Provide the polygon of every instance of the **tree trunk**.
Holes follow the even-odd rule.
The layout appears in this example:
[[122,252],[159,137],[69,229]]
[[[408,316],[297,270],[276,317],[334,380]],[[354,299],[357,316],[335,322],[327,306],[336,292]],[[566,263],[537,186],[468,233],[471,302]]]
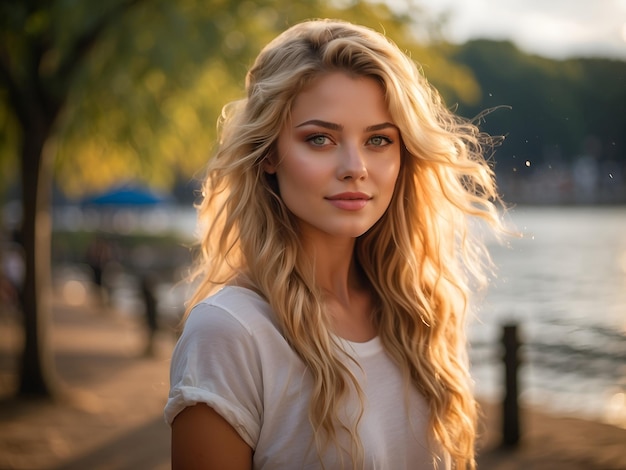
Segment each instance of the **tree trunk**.
[[[24,325],[24,348],[21,360],[18,396],[54,397],[61,391],[56,373],[49,332],[52,317],[51,300],[51,188],[55,155],[53,126],[65,102],[77,70],[84,65],[86,57],[100,38],[104,30],[115,23],[129,9],[140,0],[121,0],[93,21],[85,22],[85,29],[70,40],[64,51],[58,50],[54,38],[53,28],[28,34],[21,38],[25,50],[14,57],[15,63],[10,60],[11,54],[0,54],[0,84],[6,85],[10,104],[21,125],[22,137],[21,147],[22,217],[21,238],[25,259],[25,276],[21,299]],[[49,13],[38,2],[26,2],[25,11],[30,14]],[[49,55],[59,59],[56,68],[48,64]]]
[[27,397],[54,398],[59,391],[59,387],[50,340],[51,306],[51,267],[50,263],[51,231],[51,210],[50,206],[53,158],[55,152],[50,141],[49,125],[33,125],[30,129],[24,129],[24,140],[22,150],[22,223],[21,236],[25,257],[25,275],[22,298],[24,329],[24,349],[22,354],[18,396]]

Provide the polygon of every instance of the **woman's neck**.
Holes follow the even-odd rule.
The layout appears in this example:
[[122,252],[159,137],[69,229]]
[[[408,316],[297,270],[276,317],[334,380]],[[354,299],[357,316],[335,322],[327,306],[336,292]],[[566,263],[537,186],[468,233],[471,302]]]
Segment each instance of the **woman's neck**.
[[317,285],[323,295],[322,300],[332,322],[333,333],[347,340],[357,342],[365,342],[375,337],[377,333],[373,316],[374,304],[371,289],[354,256],[354,243],[344,245],[341,249],[337,247],[327,246],[306,252],[311,254],[315,269],[315,277]]

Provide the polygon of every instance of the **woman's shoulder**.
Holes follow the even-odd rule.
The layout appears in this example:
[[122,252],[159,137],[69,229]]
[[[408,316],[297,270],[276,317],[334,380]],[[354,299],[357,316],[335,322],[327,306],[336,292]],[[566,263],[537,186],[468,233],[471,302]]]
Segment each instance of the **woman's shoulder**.
[[182,351],[191,349],[200,351],[207,356],[218,350],[220,358],[225,354],[243,355],[249,358],[271,354],[278,350],[282,351],[283,345],[286,343],[270,306],[260,295],[247,288],[228,286],[196,304],[190,312],[187,318],[177,347]]
[[264,324],[271,324],[275,329],[275,322],[271,307],[266,300],[253,290],[244,287],[234,286],[226,286],[198,303],[192,308],[186,321],[186,327],[190,322],[195,328],[203,326],[215,328],[220,324],[236,322],[250,333]]

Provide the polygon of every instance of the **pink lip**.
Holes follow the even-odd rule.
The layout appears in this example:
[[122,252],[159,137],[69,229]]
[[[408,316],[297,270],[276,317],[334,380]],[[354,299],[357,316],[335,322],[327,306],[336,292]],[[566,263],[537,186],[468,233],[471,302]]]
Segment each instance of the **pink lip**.
[[357,192],[345,192],[326,197],[332,205],[340,209],[354,211],[359,210],[366,206],[371,197],[365,193]]

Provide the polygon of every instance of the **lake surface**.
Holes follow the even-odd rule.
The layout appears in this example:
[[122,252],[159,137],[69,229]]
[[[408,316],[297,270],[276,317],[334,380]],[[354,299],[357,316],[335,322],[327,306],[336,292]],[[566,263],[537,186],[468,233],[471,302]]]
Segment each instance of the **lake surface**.
[[522,207],[511,212],[510,217],[515,226],[524,234],[523,238],[510,240],[509,246],[492,245],[492,256],[500,271],[470,325],[470,339],[474,346],[471,357],[478,395],[498,401],[502,396],[503,368],[501,361],[502,350],[498,348],[504,323],[518,324],[520,338],[524,344],[520,352],[522,363],[520,374],[520,401],[551,411],[598,419],[626,427],[626,207],[600,207],[530,208]]

